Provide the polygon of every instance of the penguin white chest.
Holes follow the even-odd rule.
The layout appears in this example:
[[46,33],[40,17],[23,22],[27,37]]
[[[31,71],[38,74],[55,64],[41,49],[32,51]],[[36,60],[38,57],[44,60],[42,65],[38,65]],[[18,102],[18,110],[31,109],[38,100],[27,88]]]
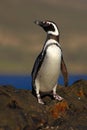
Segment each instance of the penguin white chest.
[[36,83],[38,86],[40,90],[40,91],[44,92],[51,91],[57,83],[58,78],[60,73],[61,56],[61,49],[55,45],[52,45],[48,47],[46,51],[46,54],[41,67],[39,71],[36,79]]

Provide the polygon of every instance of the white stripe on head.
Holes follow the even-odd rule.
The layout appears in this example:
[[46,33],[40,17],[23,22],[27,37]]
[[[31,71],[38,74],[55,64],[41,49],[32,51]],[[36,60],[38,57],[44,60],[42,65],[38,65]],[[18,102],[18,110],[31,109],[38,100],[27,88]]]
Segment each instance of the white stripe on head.
[[53,25],[55,30],[56,31],[48,31],[48,34],[51,34],[57,36],[59,35],[59,32],[57,27],[54,23],[50,22],[46,22]]

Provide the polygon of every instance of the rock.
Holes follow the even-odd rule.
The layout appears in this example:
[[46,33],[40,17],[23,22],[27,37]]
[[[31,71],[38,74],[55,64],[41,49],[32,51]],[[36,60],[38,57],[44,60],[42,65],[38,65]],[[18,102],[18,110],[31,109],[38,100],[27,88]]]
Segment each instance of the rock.
[[43,97],[43,99],[46,103],[46,105],[42,105],[37,103],[37,99],[32,95],[31,91],[27,90],[19,90],[9,85],[10,86],[0,86],[0,130],[86,130],[87,128],[87,81],[85,80],[79,80],[72,85],[68,87],[66,87],[58,86],[58,87],[57,91],[60,96],[64,97],[64,100],[60,102],[53,100],[48,96]]
[[65,101],[61,101],[61,102],[54,104],[53,107],[52,106],[50,112],[53,117],[53,118],[57,119],[58,117],[62,115],[62,117],[64,113],[65,115],[66,110],[70,109],[69,108],[68,103]]
[[12,130],[8,127],[10,126],[0,126],[0,130]]

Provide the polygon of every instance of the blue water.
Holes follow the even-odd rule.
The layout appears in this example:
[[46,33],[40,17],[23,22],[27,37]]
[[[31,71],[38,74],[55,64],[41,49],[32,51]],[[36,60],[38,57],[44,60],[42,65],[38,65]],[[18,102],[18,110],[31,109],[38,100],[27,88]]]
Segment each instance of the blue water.
[[[30,90],[32,88],[31,85],[31,76],[29,75],[0,75],[0,85],[11,85],[16,88],[21,89],[26,89]],[[73,84],[74,82],[78,80],[83,79],[87,80],[87,75],[70,75],[69,78],[69,85]],[[59,78],[59,82],[58,80],[59,84],[63,85],[64,81],[63,83],[63,79],[61,75]]]

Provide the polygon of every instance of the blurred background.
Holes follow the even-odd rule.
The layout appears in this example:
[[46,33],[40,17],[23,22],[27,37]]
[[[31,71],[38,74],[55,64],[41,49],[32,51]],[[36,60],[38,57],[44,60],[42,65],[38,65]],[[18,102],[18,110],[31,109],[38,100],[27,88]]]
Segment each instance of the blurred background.
[[57,0],[36,0],[38,1],[32,0],[0,0],[0,74],[16,74],[29,75],[31,72],[34,62],[42,47],[46,38],[46,33],[39,27],[35,25],[33,21],[37,19],[42,20],[51,20],[57,23],[58,26],[60,31],[60,41],[62,48],[65,61],[67,65],[67,67],[69,74],[87,74],[87,0]]

